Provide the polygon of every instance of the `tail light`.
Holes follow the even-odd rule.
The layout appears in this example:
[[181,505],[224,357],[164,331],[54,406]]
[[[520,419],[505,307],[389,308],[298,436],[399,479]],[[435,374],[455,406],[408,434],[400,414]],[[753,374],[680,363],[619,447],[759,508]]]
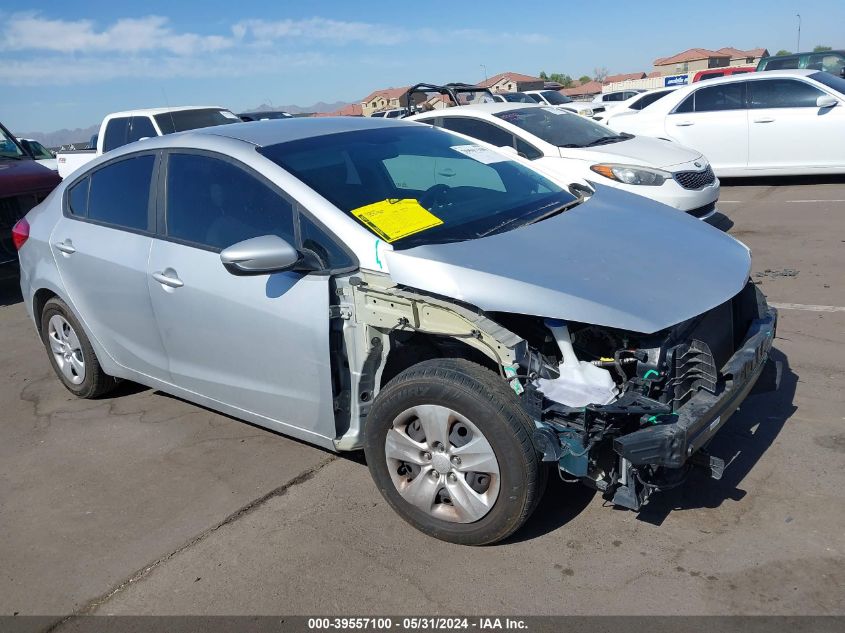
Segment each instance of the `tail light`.
[[20,250],[29,237],[30,231],[30,226],[26,218],[21,218],[14,226],[12,229],[12,238],[14,245],[17,250]]

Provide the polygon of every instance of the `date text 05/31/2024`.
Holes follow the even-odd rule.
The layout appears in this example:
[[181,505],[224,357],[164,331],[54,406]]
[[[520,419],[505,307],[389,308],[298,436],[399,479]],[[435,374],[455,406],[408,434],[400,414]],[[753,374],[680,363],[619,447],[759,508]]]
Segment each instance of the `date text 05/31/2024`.
[[387,617],[338,617],[324,618],[317,617],[308,619],[308,630],[401,630],[405,631],[426,630],[432,631],[443,630],[472,630],[480,632],[502,630],[527,630],[527,624],[523,619],[504,617],[478,617],[474,618],[458,617],[405,617],[400,620]]

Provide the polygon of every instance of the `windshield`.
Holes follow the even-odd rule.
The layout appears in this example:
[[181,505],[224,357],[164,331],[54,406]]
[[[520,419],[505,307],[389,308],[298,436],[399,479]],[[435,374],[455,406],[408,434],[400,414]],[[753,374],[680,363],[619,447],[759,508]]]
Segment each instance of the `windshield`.
[[257,150],[295,176],[380,238],[399,248],[467,240],[515,228],[579,200],[566,190],[496,151],[477,145],[443,130],[426,126],[396,126],[324,135],[265,147]]
[[169,134],[173,133],[225,124],[240,122],[239,118],[234,114],[226,110],[214,108],[200,109],[180,110],[159,114],[154,117],[163,134]]
[[499,113],[495,116],[530,133],[551,144],[560,147],[580,148],[612,143],[631,138],[631,135],[622,135],[605,126],[579,115],[555,108],[537,107],[529,107]]
[[27,157],[26,155],[11,136],[7,135],[4,129],[0,127],[0,159],[8,158],[17,159],[22,159]]
[[556,91],[548,90],[549,91],[544,91],[540,94],[547,100],[549,104],[556,105],[560,105],[570,103],[574,100]]
[[842,78],[827,72],[819,72],[809,75],[809,77],[820,83],[821,83],[845,96],[845,79]]
[[500,95],[505,101],[510,102],[528,103],[530,104],[535,102],[529,95],[522,93],[501,93]]
[[36,159],[50,159],[54,158],[53,154],[37,141],[31,140],[22,140],[20,141],[33,156]]
[[256,112],[246,113],[246,116],[250,117],[253,120],[271,120],[293,118],[291,114],[284,112],[278,111],[280,112]]

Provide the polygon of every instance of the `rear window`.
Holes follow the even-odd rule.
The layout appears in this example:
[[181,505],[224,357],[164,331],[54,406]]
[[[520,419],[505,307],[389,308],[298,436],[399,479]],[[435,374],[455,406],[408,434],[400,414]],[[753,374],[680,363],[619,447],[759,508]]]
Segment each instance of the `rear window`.
[[198,109],[175,111],[155,115],[155,120],[163,134],[167,134],[189,130],[239,122],[240,120],[237,116],[227,110],[208,108],[210,109]]
[[840,93],[840,98],[845,97],[845,79],[826,72],[818,72],[808,76],[812,79]]
[[514,228],[578,200],[575,196],[533,171],[491,149],[470,143],[465,139],[431,126],[394,126],[325,135],[265,147],[257,150],[295,176],[380,238],[402,248],[425,244],[462,241]]

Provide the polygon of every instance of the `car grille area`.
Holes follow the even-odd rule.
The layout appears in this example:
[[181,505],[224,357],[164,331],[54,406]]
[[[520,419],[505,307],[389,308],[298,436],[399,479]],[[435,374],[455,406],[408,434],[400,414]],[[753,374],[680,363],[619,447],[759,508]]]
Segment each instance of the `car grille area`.
[[715,176],[709,164],[705,169],[698,171],[683,171],[674,173],[674,179],[684,188],[690,190],[696,190],[715,183]]

